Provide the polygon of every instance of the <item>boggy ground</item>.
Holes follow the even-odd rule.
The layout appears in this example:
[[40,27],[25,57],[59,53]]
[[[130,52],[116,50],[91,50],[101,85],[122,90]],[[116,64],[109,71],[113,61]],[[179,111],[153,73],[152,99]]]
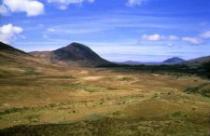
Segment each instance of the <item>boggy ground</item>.
[[168,136],[208,136],[210,127],[210,101],[209,94],[210,84],[208,80],[193,76],[187,75],[177,76],[177,74],[157,73],[153,73],[137,71],[128,71],[99,68],[87,68],[73,67],[71,68],[61,68],[13,69],[10,71],[19,71],[19,74],[4,74],[2,73],[0,77],[0,135],[3,136],[64,136],[74,135],[79,136]]

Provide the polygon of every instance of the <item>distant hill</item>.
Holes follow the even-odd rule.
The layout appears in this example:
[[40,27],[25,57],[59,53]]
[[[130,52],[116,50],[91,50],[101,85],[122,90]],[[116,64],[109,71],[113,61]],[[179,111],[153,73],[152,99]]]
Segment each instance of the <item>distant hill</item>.
[[189,67],[196,69],[198,69],[200,71],[205,73],[205,77],[206,75],[209,79],[210,77],[210,56],[204,56],[206,57],[202,57],[190,60],[184,63],[186,65]]
[[172,57],[174,58],[170,58],[164,61],[163,64],[170,64],[168,65],[179,64],[183,63],[186,61],[184,59],[177,57]]
[[133,65],[170,65],[181,64],[185,62],[185,60],[181,58],[177,57],[172,57],[174,58],[170,58],[162,62],[147,62],[133,61],[131,60],[123,62],[120,64]]
[[132,65],[159,65],[162,63],[160,62],[146,62],[134,61],[130,60],[128,61],[127,61],[119,63],[118,64]]
[[192,59],[188,61],[184,62],[186,63],[184,64],[191,65],[197,66],[202,65],[206,63],[210,63],[210,56],[206,56],[204,57],[203,57]]
[[88,47],[82,44],[74,42],[65,47],[60,48],[56,50],[49,52],[31,52],[31,54],[35,56],[49,59],[51,62],[56,63],[67,65],[71,65],[90,66],[100,66],[112,64],[112,63],[102,58],[92,50]]
[[144,64],[142,62],[129,60],[124,62],[118,63],[120,64],[133,65],[137,65]]

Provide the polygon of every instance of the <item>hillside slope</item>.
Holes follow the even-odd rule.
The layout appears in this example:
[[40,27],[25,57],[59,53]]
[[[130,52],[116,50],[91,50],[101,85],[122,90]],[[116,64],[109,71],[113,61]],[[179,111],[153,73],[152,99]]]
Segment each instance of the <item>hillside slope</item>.
[[186,62],[185,64],[190,65],[192,65],[197,66],[202,65],[206,63],[210,63],[210,56],[207,56],[203,57],[192,59]]
[[13,65],[11,64],[15,65],[19,65],[20,66],[21,64],[25,64],[26,63],[26,59],[30,59],[33,57],[29,54],[25,53],[25,52],[12,47],[12,46],[9,45],[2,42],[0,42],[0,61],[1,67],[3,66],[10,65],[8,64]]
[[25,52],[12,47],[12,46],[6,44],[2,42],[0,42],[0,61],[1,65],[3,63],[9,62],[7,61],[12,62],[14,62],[20,59],[17,58],[22,57],[30,57],[30,55],[26,53]]
[[54,65],[53,65],[43,59],[37,58],[21,50],[15,48],[9,45],[2,42],[0,42],[0,79],[1,77],[4,78],[8,77],[21,76],[27,74],[31,74],[38,73],[45,69],[45,70],[50,68],[59,67]]

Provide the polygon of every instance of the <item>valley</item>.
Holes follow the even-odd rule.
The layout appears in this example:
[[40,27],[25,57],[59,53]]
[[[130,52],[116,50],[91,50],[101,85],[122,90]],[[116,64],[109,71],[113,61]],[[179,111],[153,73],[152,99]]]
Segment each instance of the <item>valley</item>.
[[188,135],[195,136],[208,136],[210,125],[210,83],[208,79],[191,74],[176,73],[164,71],[148,71],[137,69],[128,69],[124,67],[88,67],[73,65],[59,65],[63,63],[53,63],[46,59],[29,55],[24,55],[21,53],[12,52],[12,55],[6,51],[1,51],[1,55],[5,58],[1,57],[0,80],[0,135],[5,136],[28,136],[32,135],[39,136],[43,135],[48,136],[67,136],[71,135],[82,136],[130,136],[163,136],[167,135],[174,136],[184,136]]

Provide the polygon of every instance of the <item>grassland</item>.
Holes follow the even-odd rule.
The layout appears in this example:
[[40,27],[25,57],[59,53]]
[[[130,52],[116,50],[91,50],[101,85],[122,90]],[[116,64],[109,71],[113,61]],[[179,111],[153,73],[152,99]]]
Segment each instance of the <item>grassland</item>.
[[28,67],[7,62],[10,64],[1,65],[0,72],[0,135],[3,136],[64,136],[74,135],[81,136],[208,136],[210,127],[210,101],[209,96],[210,82],[206,79],[202,79],[196,76],[190,75],[180,75],[175,74],[142,72],[141,70],[135,70],[127,71],[119,69],[115,70],[108,68],[91,68],[72,67],[68,68],[60,67],[44,64],[37,67]]

